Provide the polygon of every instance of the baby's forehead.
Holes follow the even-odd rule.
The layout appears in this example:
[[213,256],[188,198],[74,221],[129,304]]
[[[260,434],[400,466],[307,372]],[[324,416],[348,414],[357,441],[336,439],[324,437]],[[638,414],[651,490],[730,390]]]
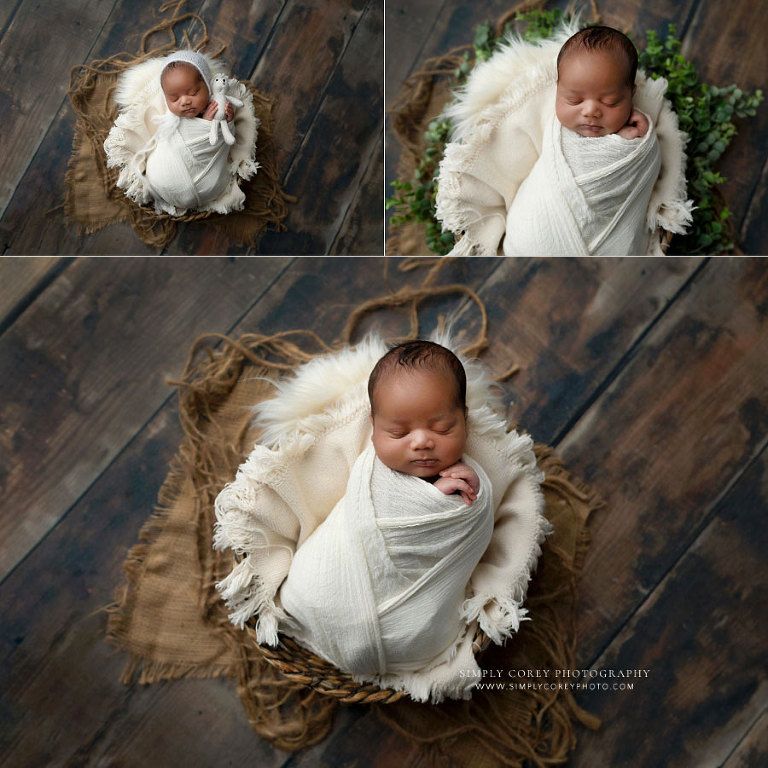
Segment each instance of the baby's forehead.
[[597,66],[602,58],[603,62],[606,57],[612,60],[613,65],[624,73],[628,74],[630,69],[630,65],[623,51],[617,47],[609,46],[598,48],[591,48],[581,45],[572,48],[566,52],[559,62],[558,70],[559,74],[568,69],[578,64],[593,63]]
[[374,400],[380,402],[380,398],[386,398],[391,387],[402,388],[414,388],[438,391],[444,386],[455,387],[457,394],[459,389],[459,383],[454,375],[450,371],[440,367],[412,367],[394,366],[381,374],[373,390],[372,396]]
[[166,66],[161,73],[161,83],[165,82],[167,78],[171,76],[175,73],[194,78],[195,81],[202,81],[202,75],[196,67],[186,62],[176,61]]

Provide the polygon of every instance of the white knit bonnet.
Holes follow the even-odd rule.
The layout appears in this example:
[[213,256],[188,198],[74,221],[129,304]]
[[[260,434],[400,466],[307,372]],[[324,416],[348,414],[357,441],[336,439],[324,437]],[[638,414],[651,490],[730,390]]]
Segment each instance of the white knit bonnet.
[[211,91],[211,71],[206,59],[201,53],[191,50],[183,49],[175,52],[165,57],[164,64],[160,74],[161,80],[163,73],[169,64],[174,61],[180,61],[194,66],[199,72],[202,77],[210,94]]

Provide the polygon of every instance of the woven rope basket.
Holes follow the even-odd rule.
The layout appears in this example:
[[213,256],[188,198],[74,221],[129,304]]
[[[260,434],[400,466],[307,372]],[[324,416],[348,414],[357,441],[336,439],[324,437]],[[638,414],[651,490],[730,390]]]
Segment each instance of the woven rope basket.
[[[254,617],[245,628],[248,639],[258,650],[265,660],[280,671],[283,676],[292,681],[311,688],[319,693],[332,697],[344,704],[382,704],[394,702],[406,695],[402,690],[397,691],[379,688],[375,683],[362,683],[355,681],[351,675],[340,670],[334,665],[322,659],[296,642],[292,638],[282,635],[278,635],[278,645],[274,647],[257,644]],[[478,627],[473,638],[473,648],[476,656],[487,647],[489,640],[484,632]]]

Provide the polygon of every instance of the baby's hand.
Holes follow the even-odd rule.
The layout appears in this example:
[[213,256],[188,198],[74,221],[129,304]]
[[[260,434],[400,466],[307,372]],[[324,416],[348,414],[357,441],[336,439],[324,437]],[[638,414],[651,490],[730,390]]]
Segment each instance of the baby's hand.
[[626,125],[617,132],[622,138],[630,140],[644,136],[648,130],[649,126],[648,120],[644,114],[637,109],[633,108]]
[[447,495],[458,492],[466,504],[470,506],[477,497],[480,485],[478,475],[471,467],[461,462],[457,463],[441,471],[440,477],[434,484],[439,490]]
[[[210,121],[214,119],[218,108],[218,105],[216,101],[210,101],[202,115],[202,118]],[[228,101],[225,107],[225,114],[227,122],[232,122],[234,115],[233,105]]]

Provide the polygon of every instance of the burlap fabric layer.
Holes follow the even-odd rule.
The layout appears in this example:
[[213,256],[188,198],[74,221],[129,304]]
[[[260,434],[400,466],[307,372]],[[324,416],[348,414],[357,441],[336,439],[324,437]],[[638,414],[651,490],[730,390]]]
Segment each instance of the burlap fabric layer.
[[[165,55],[178,48],[204,50],[210,42],[205,22],[196,13],[181,13],[184,0],[176,0],[161,6],[159,11],[170,15],[143,33],[139,50],[135,55],[123,52],[73,69],[68,94],[77,119],[72,151],[66,176],[65,212],[69,220],[77,224],[80,234],[90,234],[106,226],[128,222],[142,241],[151,247],[162,249],[174,238],[178,222],[192,222],[204,219],[224,231],[232,241],[253,245],[256,237],[267,228],[281,229],[290,199],[281,188],[272,120],[273,99],[245,81],[246,86],[252,95],[255,115],[260,120],[255,161],[260,165],[257,173],[248,181],[239,180],[246,197],[244,210],[224,215],[211,212],[189,212],[181,216],[158,215],[152,205],[139,205],[127,197],[116,185],[119,168],[108,168],[104,148],[104,141],[118,114],[112,95],[120,75],[125,69],[148,59]],[[212,55],[221,56],[222,49]]]
[[[127,579],[109,613],[108,640],[130,656],[122,679],[147,683],[172,678],[227,676],[233,678],[253,729],[276,747],[293,751],[322,740],[330,731],[336,709],[344,702],[370,702],[385,723],[406,735],[424,760],[441,765],[520,765],[526,760],[538,766],[562,761],[575,745],[577,720],[594,728],[596,721],[580,709],[568,691],[476,691],[471,701],[450,701],[439,705],[417,704],[401,694],[360,685],[287,639],[276,649],[258,647],[253,629],[238,630],[231,624],[214,585],[233,569],[232,553],[213,551],[214,498],[231,479],[258,436],[251,427],[248,407],[270,396],[274,390],[267,378],[279,378],[316,355],[334,351],[350,341],[361,318],[374,309],[406,308],[415,320],[419,302],[437,293],[475,301],[484,318],[477,339],[462,351],[475,356],[486,346],[484,306],[466,286],[423,286],[367,303],[353,313],[341,338],[330,348],[309,331],[292,331],[270,336],[250,334],[234,339],[212,334],[195,342],[179,384],[180,417],[185,436],[160,494],[158,506],[125,563]],[[545,544],[526,602],[531,617],[506,647],[490,647],[480,658],[481,666],[512,681],[532,669],[570,669],[574,662],[574,607],[578,576],[587,544],[587,518],[598,505],[592,493],[571,476],[547,446],[536,446],[537,461],[545,474],[546,515],[555,529]]]

